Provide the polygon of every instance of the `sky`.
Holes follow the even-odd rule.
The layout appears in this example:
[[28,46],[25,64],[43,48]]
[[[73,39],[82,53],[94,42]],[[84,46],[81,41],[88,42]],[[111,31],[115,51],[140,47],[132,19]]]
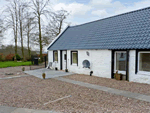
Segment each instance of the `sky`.
[[[150,0],[51,0],[52,9],[56,11],[62,9],[64,9],[68,11],[69,13],[69,15],[66,21],[71,25],[77,25],[85,23],[92,21],[98,20],[104,18],[120,14],[135,10],[141,9],[142,8],[149,7],[150,5]],[[0,0],[0,12],[1,12],[3,8],[6,4],[5,0]],[[10,38],[6,40],[3,42],[6,44],[10,44],[11,38]]]
[[58,0],[55,3],[53,8],[56,10],[58,10],[62,8],[70,12],[70,17],[69,15],[68,20],[71,24],[72,25],[76,25],[92,21],[108,17],[116,15],[127,12],[143,8],[148,7],[150,6],[150,0]]

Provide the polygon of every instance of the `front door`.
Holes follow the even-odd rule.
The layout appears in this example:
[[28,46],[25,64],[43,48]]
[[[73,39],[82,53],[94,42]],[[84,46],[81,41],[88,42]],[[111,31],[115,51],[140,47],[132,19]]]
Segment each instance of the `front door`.
[[120,73],[124,75],[122,79],[126,80],[126,69],[127,65],[126,67],[127,62],[126,64],[127,60],[127,56],[126,51],[117,51],[113,54],[115,54],[114,57],[115,55],[114,59],[115,58],[114,62],[115,60],[114,65],[115,63],[114,68],[114,72],[118,71],[118,73]]
[[66,64],[67,56],[66,51],[62,51],[62,70],[65,70],[66,68]]

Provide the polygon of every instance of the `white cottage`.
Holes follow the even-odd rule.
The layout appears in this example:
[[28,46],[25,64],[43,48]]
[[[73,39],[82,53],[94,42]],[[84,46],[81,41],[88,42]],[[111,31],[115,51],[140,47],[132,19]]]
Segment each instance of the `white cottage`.
[[[68,69],[68,71],[81,74],[85,74],[90,75],[90,72],[93,71],[93,76],[103,77],[110,78],[114,78],[114,74],[118,69],[118,72],[123,74],[125,79],[129,81],[139,82],[144,83],[150,83],[150,7],[138,10],[103,19],[75,26],[69,26],[49,45],[48,50],[48,62],[52,62],[53,68],[58,68],[59,70],[63,70]],[[83,66],[83,60],[87,60],[91,63],[88,69]]]

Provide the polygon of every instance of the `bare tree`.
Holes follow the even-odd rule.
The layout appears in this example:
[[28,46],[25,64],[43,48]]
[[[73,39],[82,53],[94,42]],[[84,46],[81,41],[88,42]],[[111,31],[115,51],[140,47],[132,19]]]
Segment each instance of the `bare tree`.
[[26,16],[26,22],[24,23],[26,23],[25,27],[25,31],[26,33],[25,34],[27,38],[27,42],[28,54],[30,58],[31,56],[30,44],[30,40],[33,38],[34,34],[34,31],[32,30],[35,30],[37,24],[36,23],[35,19],[30,12],[27,11]]
[[46,27],[46,34],[47,36],[45,37],[50,37],[44,40],[46,44],[48,44],[56,37],[60,34],[65,23],[65,20],[69,14],[66,10],[60,10],[56,12],[52,12],[49,19],[48,25]]
[[47,15],[45,14],[49,12],[46,8],[48,5],[50,0],[30,0],[32,1],[32,5],[31,8],[33,9],[33,13],[35,16],[37,20],[38,24],[38,35],[39,39],[40,53],[40,57],[42,61],[42,48],[43,50],[42,41],[42,30],[41,23],[42,15]]
[[18,32],[18,8],[17,4],[18,0],[8,0],[6,1],[10,3],[6,6],[5,13],[6,11],[6,16],[5,17],[7,18],[4,19],[5,23],[5,28],[10,29],[14,30],[13,31],[14,38],[15,42],[15,54],[17,54],[17,46]]
[[3,39],[3,22],[1,18],[0,21],[0,47],[3,45],[1,44]]
[[28,4],[27,6],[28,3],[25,1],[22,0],[18,1],[18,11],[19,25],[19,30],[21,42],[21,48],[23,59],[24,60],[25,60],[24,53],[24,44],[23,35],[25,27],[25,20],[26,16],[25,18],[26,15],[25,14],[28,8]]

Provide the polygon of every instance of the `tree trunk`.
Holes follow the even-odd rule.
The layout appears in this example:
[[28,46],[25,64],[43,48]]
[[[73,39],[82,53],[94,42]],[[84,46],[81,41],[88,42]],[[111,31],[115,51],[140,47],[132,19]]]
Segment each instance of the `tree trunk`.
[[[22,29],[22,25],[20,25],[20,29],[21,41],[21,49],[23,58],[23,62],[25,60],[24,55],[24,51],[23,44],[23,40],[22,31],[23,33]],[[22,23],[21,22],[21,24],[22,24]]]
[[16,60],[17,48],[17,38],[15,28],[13,28],[14,32],[15,45],[15,55],[14,60]]
[[[18,31],[17,30],[18,30],[18,24],[16,23],[16,30],[15,30],[15,60],[16,60],[16,54],[17,54],[17,38],[18,38]],[[17,22],[17,21],[16,21]]]
[[43,61],[42,56],[42,39],[41,28],[40,15],[38,18],[39,30],[39,38],[40,50],[40,60]]
[[16,23],[15,30],[16,33],[15,34],[15,59],[16,61],[17,48],[17,44],[18,32],[18,19],[17,8],[16,1],[14,1],[15,7],[15,15],[16,21],[15,25]]
[[19,9],[19,15],[20,27],[20,31],[21,43],[21,48],[23,59],[23,61],[25,61],[24,54],[23,41],[23,35],[22,22],[22,18],[21,9]]
[[29,37],[30,31],[30,26],[28,22],[27,36],[27,41],[28,53],[30,59],[31,55],[30,50],[30,44],[29,46],[30,40],[30,35]]
[[61,20],[60,23],[59,31],[58,36],[61,32],[61,31],[63,20]]

